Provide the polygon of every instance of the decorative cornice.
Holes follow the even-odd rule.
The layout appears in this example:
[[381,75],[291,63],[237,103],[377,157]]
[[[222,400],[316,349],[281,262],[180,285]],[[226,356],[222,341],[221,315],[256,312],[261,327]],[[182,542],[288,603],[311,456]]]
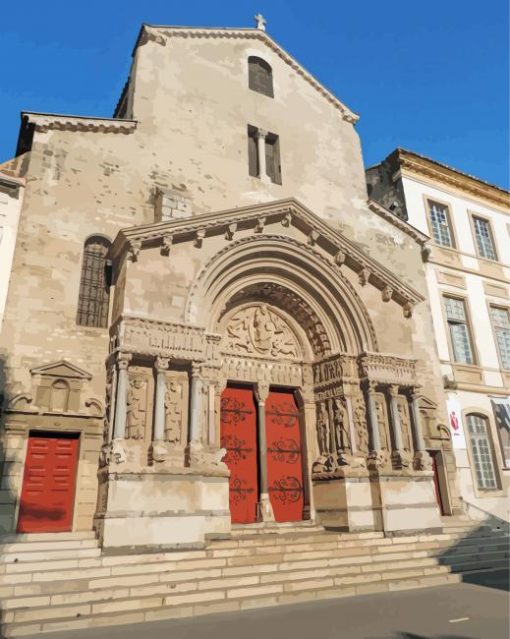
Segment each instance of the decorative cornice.
[[83,131],[88,131],[108,133],[131,133],[136,129],[137,121],[133,120],[123,120],[111,118],[97,118],[82,116],[43,113],[25,112],[21,112],[22,119],[31,124],[35,125],[37,131],[44,132],[50,130]]
[[222,28],[211,28],[181,27],[144,24],[141,30],[135,47],[142,45],[149,40],[155,41],[159,44],[164,46],[165,42],[161,40],[162,36],[169,38],[174,37],[187,38],[238,39],[259,40],[265,44],[297,73],[301,76],[330,103],[341,112],[342,118],[348,122],[355,124],[360,117],[352,111],[310,73],[305,69],[265,32],[260,29]]
[[398,164],[401,170],[407,171],[453,187],[476,197],[506,208],[510,210],[510,192],[502,188],[492,184],[426,157],[403,149],[396,150]]
[[202,242],[207,236],[225,235],[234,223],[237,230],[251,230],[259,236],[260,219],[265,218],[265,224],[280,223],[284,226],[291,224],[303,232],[307,242],[313,230],[314,242],[325,251],[336,265],[344,264],[356,272],[365,281],[369,282],[381,291],[392,289],[392,299],[401,305],[409,317],[413,306],[425,299],[422,295],[399,278],[387,268],[366,254],[351,241],[296,200],[291,198],[285,200],[204,214],[189,218],[160,223],[131,227],[121,230],[115,239],[110,254],[111,260],[117,260],[135,244],[141,248],[145,246],[164,246],[164,238],[171,234],[173,245],[183,242],[196,242],[198,236]]
[[369,209],[387,221],[394,226],[408,235],[420,245],[424,245],[430,238],[410,224],[400,218],[392,212],[373,200],[369,199],[367,203]]

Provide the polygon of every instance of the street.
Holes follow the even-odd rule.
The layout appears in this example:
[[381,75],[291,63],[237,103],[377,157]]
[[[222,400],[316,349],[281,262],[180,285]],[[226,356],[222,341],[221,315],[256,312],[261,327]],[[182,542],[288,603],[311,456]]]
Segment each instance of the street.
[[153,639],[271,639],[280,637],[298,639],[507,639],[509,635],[509,604],[507,575],[502,572],[490,575],[490,579],[477,577],[486,585],[470,583],[392,593],[387,593],[253,610],[239,613],[221,614],[181,620],[174,620],[132,625],[55,633],[44,635],[45,639],[136,639],[146,635]]

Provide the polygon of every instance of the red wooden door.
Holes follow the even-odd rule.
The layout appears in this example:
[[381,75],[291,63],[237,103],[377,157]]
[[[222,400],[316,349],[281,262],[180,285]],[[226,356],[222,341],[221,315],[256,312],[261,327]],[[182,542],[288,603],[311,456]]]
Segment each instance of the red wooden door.
[[72,524],[79,439],[45,435],[30,435],[28,442],[17,528],[18,532],[58,532],[72,530]]
[[269,496],[276,522],[298,521],[303,519],[304,500],[301,437],[298,409],[292,392],[284,391],[270,391],[265,405],[266,413],[267,464]]
[[231,388],[227,387],[223,392],[221,400],[221,427],[220,431],[221,447],[228,450],[224,460],[230,471],[229,490],[229,500],[232,523],[252,523],[256,521],[258,496],[257,421],[256,409],[252,390],[245,388]]
[[433,451],[429,451],[432,461],[432,467],[434,475],[434,486],[436,501],[440,510],[441,515],[444,515],[444,511],[442,502],[440,485],[439,480],[439,476],[437,464],[437,452]]

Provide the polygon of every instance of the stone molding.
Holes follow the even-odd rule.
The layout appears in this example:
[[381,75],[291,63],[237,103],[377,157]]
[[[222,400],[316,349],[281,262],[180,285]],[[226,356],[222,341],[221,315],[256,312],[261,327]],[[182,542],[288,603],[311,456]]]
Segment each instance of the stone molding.
[[27,123],[34,124],[37,132],[45,132],[49,130],[84,131],[111,133],[133,133],[137,126],[137,121],[133,120],[123,120],[111,118],[100,118],[81,116],[62,115],[58,114],[29,112],[22,112],[22,119]]
[[153,41],[160,45],[165,46],[165,39],[175,37],[195,39],[199,38],[260,40],[265,44],[280,58],[317,91],[331,104],[340,111],[342,119],[352,124],[358,122],[359,116],[353,112],[283,49],[264,31],[260,29],[212,28],[198,28],[151,25],[144,25],[141,29],[135,47],[142,46],[148,41]]
[[401,219],[394,213],[387,209],[379,203],[373,200],[369,199],[367,203],[369,209],[406,234],[416,241],[419,245],[424,246],[429,239],[429,236],[423,233],[414,227],[409,223]]
[[416,366],[416,360],[404,358],[389,354],[375,353],[364,353],[358,357],[360,379],[366,380],[370,383],[377,383],[402,386],[405,387],[417,387]]
[[[291,224],[304,233],[304,244],[310,251],[309,239],[311,232],[315,230],[317,237],[316,244],[320,241],[321,248],[337,267],[342,269],[344,264],[358,274],[363,284],[370,283],[381,291],[383,298],[387,300],[388,290],[392,291],[391,299],[402,306],[406,317],[411,316],[413,307],[425,299],[421,294],[395,275],[388,269],[365,253],[341,233],[293,198],[270,203],[204,214],[183,220],[124,228],[116,237],[109,255],[114,260],[120,260],[123,254],[133,251],[132,247],[137,246],[136,254],[146,246],[159,244],[164,250],[166,239],[171,234],[173,244],[194,241],[198,248],[208,236],[227,235],[234,224],[237,230],[250,230],[259,238],[264,237],[260,232],[260,221],[263,217],[265,226],[279,223],[284,227]],[[232,246],[236,243],[229,241],[227,246]],[[195,242],[200,235],[200,243]],[[290,239],[283,235],[281,239]],[[342,258],[339,262],[339,253]]]

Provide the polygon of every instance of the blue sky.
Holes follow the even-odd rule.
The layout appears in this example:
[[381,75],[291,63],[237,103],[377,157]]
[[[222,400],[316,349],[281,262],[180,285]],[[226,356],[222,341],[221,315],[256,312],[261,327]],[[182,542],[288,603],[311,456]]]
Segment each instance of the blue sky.
[[362,116],[357,126],[362,142],[366,166],[380,161],[397,146],[408,148],[494,183],[509,188],[509,117],[508,0],[409,0],[377,1],[317,0],[313,3],[302,0],[185,0],[140,0],[72,2],[68,1],[6,2],[0,13],[0,162],[14,155],[21,110],[104,116],[111,116],[128,73],[131,52],[141,23],[205,26],[253,26],[253,15],[261,11],[268,20],[268,33],[354,111]]

